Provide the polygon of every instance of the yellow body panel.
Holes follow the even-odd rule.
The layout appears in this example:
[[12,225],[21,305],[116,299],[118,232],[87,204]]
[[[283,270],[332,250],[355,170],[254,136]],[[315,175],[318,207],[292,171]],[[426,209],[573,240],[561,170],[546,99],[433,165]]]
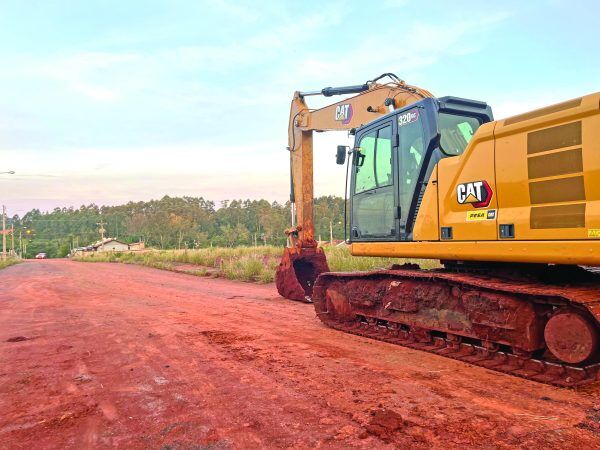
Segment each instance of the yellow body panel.
[[516,239],[527,240],[588,239],[588,229],[600,229],[600,117],[599,113],[600,95],[596,94],[565,103],[565,109],[536,117],[528,118],[507,119],[498,123],[495,130],[496,144],[496,172],[499,203],[498,214],[498,223],[514,223]]
[[[352,255],[487,261],[595,265],[600,266],[600,92],[584,97],[481,126],[461,156],[445,158],[439,162],[428,184],[414,227],[413,242],[352,243]],[[472,184],[484,182],[490,187],[492,193],[488,206],[482,206],[478,198],[474,200]],[[499,229],[502,225],[514,225],[514,237],[500,237]],[[441,240],[441,227],[452,227],[452,239]]]
[[414,240],[439,240],[438,198],[437,179],[437,165],[432,172],[425,191],[413,232],[413,236]]
[[366,256],[452,260],[485,261],[524,263],[572,264],[595,266],[600,266],[600,240],[590,241],[517,241],[442,241],[353,243],[350,247],[351,254],[355,256]]
[[[497,240],[497,228],[495,220],[472,220],[473,216],[469,214],[476,211],[470,203],[460,204],[457,198],[457,186],[461,184],[483,180],[487,181],[491,188],[495,193],[494,155],[494,137],[493,132],[495,123],[489,123],[481,126],[474,136],[461,157],[453,157],[442,159],[438,164],[438,189],[439,219],[440,227],[453,227],[453,240]],[[495,210],[497,206],[497,196],[492,194],[491,202],[484,210]]]

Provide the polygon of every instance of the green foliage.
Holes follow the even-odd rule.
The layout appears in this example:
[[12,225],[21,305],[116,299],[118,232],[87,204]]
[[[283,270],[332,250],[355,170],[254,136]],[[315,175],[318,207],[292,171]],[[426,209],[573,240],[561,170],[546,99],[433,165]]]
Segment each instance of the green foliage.
[[57,253],[57,255],[59,258],[63,258],[67,256],[70,252],[70,247],[68,243],[62,243],[58,248]]
[[[28,212],[23,217],[15,216],[9,220],[9,226],[14,224],[16,245],[19,249],[19,232],[26,243],[25,257],[32,257],[41,252],[47,253],[50,258],[66,256],[71,248],[88,246],[100,239],[98,222],[105,223],[105,235],[117,238],[128,243],[142,241],[149,247],[161,249],[195,249],[215,247],[264,246],[283,247],[286,241],[283,230],[290,226],[290,204],[271,203],[265,200],[240,200],[224,201],[217,207],[214,202],[198,197],[172,197],[166,196],[161,199],[144,202],[132,202],[117,206],[98,206],[93,204],[77,208],[56,208],[52,211],[43,213],[36,209]],[[336,239],[344,239],[343,221],[344,199],[329,196],[315,199],[315,216],[316,236],[329,241],[331,224]]]

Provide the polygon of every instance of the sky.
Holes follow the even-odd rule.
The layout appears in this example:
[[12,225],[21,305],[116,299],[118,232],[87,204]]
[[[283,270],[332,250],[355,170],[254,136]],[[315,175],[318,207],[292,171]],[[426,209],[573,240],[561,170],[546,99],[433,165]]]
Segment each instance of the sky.
[[[289,155],[286,150],[289,104],[294,91],[362,83],[384,72],[393,72],[411,84],[425,88],[438,96],[452,95],[487,101],[498,119],[600,90],[600,59],[598,55],[600,5],[597,1],[553,0],[487,2],[402,0],[358,1],[269,1],[195,0],[0,1],[0,171],[15,170],[15,175],[0,175],[0,203],[7,205],[9,215],[22,214],[33,207],[43,210],[94,203],[107,205],[172,196],[200,196],[217,201],[239,198],[285,201],[289,196]],[[334,164],[335,146],[349,142],[345,133],[319,133],[315,139],[315,193],[344,195],[344,167]],[[310,97],[309,107],[324,105]]]

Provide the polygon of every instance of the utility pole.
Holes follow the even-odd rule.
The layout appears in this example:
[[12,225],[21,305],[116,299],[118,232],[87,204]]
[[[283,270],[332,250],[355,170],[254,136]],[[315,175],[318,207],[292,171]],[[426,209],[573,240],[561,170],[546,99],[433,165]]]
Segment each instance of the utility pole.
[[6,260],[6,206],[3,205],[2,210],[2,260]]
[[330,241],[332,249],[334,245],[333,234],[333,223],[331,219],[330,221]]
[[14,238],[14,223],[12,223],[11,226],[11,253],[14,258],[15,255]]
[[100,222],[95,225],[98,225],[100,228],[98,230],[101,235],[101,240],[104,241],[105,237],[105,231],[104,225],[107,225],[107,223],[102,220]]

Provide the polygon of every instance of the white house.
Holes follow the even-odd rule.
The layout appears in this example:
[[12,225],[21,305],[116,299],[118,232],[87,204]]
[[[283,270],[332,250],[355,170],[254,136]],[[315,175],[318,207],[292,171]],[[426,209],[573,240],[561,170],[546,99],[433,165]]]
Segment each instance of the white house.
[[112,238],[107,238],[102,241],[98,242],[92,246],[94,251],[102,252],[111,251],[125,251],[129,250],[129,244],[121,242],[116,239]]

